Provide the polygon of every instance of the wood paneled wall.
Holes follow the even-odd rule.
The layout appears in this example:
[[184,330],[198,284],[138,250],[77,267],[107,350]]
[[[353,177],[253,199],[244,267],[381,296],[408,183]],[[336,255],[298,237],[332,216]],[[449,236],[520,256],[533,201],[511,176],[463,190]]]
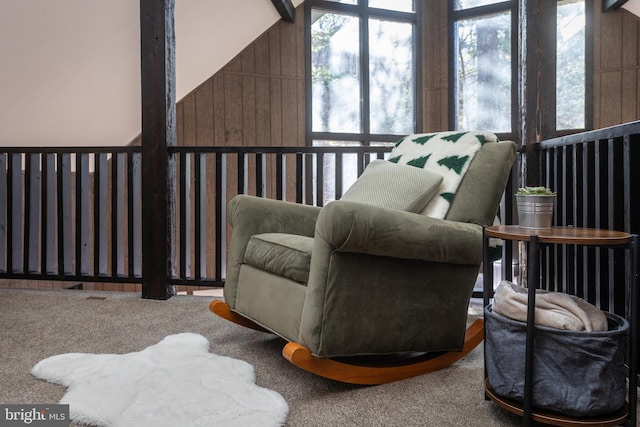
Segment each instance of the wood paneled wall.
[[606,127],[640,119],[640,28],[639,24],[640,18],[623,9],[603,13],[599,11],[599,2],[597,2],[594,20],[594,117],[594,129]]
[[[251,146],[288,146],[305,145],[304,18],[303,4],[297,10],[297,18],[294,24],[278,22],[221,70],[180,101],[177,106],[178,145]],[[596,1],[594,19],[593,128],[597,129],[640,119],[640,18],[623,9],[603,13]],[[437,131],[449,129],[448,116],[448,91],[447,0],[434,0],[424,3],[421,40],[424,57],[422,70],[423,94],[423,131]]]
[[423,3],[422,27],[423,71],[422,75],[423,87],[423,132],[432,132],[449,130],[448,115],[449,96],[448,69],[448,39],[447,0],[436,0]]
[[[221,70],[177,103],[177,129],[179,145],[248,146],[304,146],[306,129],[305,122],[304,3],[297,8],[295,23],[278,22]],[[424,5],[422,41],[425,60],[422,67],[423,91],[423,131],[448,130],[447,111],[448,102],[447,61],[447,0],[435,0]]]
[[176,104],[178,145],[209,146],[305,146],[304,15],[301,5],[297,11],[298,18],[295,23],[278,22],[243,51],[222,69]]

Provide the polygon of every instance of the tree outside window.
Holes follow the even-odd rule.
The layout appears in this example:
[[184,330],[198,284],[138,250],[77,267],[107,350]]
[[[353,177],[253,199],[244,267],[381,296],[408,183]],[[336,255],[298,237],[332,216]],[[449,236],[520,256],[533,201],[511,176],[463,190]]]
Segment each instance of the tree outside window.
[[[310,21],[307,43],[310,50],[309,77],[307,85],[311,93],[310,109],[307,113],[310,117],[309,143],[315,146],[331,146],[393,144],[402,137],[416,131],[417,79],[417,14],[414,0],[337,0],[327,1],[307,0],[306,11]],[[335,159],[328,155],[323,159],[323,195],[313,194],[325,203],[338,197],[335,176],[339,173],[343,190],[347,188],[355,181],[357,174],[357,157],[345,154],[341,159],[342,170],[335,171]]]

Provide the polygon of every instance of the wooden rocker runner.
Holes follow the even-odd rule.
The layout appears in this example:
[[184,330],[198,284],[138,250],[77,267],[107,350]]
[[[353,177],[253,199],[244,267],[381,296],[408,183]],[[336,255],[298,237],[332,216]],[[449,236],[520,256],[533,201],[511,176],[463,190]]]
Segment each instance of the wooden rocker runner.
[[340,199],[319,207],[244,195],[235,196],[228,205],[227,214],[233,230],[228,251],[224,300],[211,303],[211,310],[220,316],[241,325],[275,333],[289,342],[283,349],[283,355],[296,366],[318,375],[340,381],[359,384],[378,384],[402,379],[444,368],[469,353],[483,338],[482,319],[467,328],[467,310],[482,260],[482,225],[493,223],[515,156],[515,143],[496,141],[495,135],[484,132],[445,132],[438,134],[409,135],[398,142],[389,155],[395,161],[375,160],[370,162],[362,174]]
[[[467,330],[462,351],[458,352],[427,353],[400,361],[395,364],[387,364],[383,366],[361,365],[329,359],[317,358],[305,347],[295,342],[290,342],[285,345],[282,351],[283,356],[295,366],[319,376],[346,383],[365,385],[377,385],[405,379],[439,370],[447,367],[464,357],[483,341],[483,319],[476,319]],[[260,326],[230,310],[227,304],[219,300],[213,300],[210,305],[211,311],[220,317],[245,327],[265,332],[270,332]]]

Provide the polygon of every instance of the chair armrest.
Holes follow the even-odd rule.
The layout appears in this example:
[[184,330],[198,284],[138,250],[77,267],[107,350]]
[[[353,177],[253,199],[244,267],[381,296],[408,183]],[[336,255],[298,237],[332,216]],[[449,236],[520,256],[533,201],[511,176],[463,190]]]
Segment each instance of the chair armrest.
[[330,203],[322,209],[317,221],[315,239],[320,238],[337,251],[359,253],[405,259],[423,260],[431,262],[473,265],[479,265],[482,260],[482,227],[476,224],[450,221],[432,218],[417,214],[397,210],[381,208],[345,201],[336,201]]
[[235,307],[235,298],[240,267],[243,262],[244,256],[249,239],[255,234],[268,233],[283,233],[294,234],[312,237],[314,235],[315,223],[321,208],[317,207],[276,200],[244,195],[238,195],[229,202],[228,209],[228,215],[229,223],[233,226],[233,230],[227,258],[227,267],[224,292],[226,302],[233,308]]
[[321,208],[312,206],[277,200],[245,195],[237,195],[228,204],[228,216],[230,224],[234,227],[234,232],[241,229],[245,233],[251,235],[263,233],[283,233],[303,235],[313,237],[316,220]]

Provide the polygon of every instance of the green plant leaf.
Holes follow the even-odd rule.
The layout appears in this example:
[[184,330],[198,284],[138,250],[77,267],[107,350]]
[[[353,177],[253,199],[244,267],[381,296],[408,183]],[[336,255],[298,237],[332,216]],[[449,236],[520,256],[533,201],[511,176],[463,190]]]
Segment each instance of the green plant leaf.
[[516,194],[519,195],[527,195],[548,196],[557,194],[547,187],[542,186],[532,187],[528,186],[526,187],[519,188]]

